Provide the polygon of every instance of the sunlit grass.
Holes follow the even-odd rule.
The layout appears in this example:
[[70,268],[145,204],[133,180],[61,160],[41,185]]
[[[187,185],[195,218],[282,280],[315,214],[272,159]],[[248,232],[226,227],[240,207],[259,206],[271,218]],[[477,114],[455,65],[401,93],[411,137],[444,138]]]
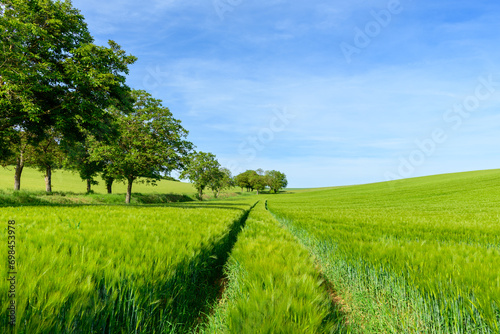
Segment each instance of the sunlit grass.
[[[289,194],[253,196],[214,201],[165,204],[173,201],[190,199],[181,189],[165,191],[170,183],[135,195],[131,206],[123,206],[123,194],[108,195],[104,192],[84,196],[75,174],[59,172],[68,189],[44,196],[41,173],[28,169],[24,176],[36,175],[38,189],[14,193],[9,190],[0,191],[0,221],[16,220],[18,277],[17,316],[19,333],[158,333],[200,331],[219,333],[287,332],[314,333],[336,331],[359,333],[498,333],[500,321],[500,223],[500,170],[445,175],[350,187],[293,191]],[[251,212],[226,265],[227,288],[214,312],[207,309],[216,296],[222,267],[250,207],[258,199],[263,199]],[[0,328],[7,327],[7,280],[0,280]],[[0,244],[7,245],[7,232],[4,226]],[[278,221],[264,208],[264,196],[269,199],[268,206]],[[1,266],[0,276],[7,277],[7,266]],[[204,314],[208,314],[208,324],[203,326]],[[110,205],[84,205],[103,202]],[[0,181],[9,184],[3,174]]]
[[[404,291],[403,297],[408,298],[406,305],[407,326],[391,332],[420,329],[444,333],[498,333],[500,321],[500,253],[500,170],[444,175],[393,182],[341,188],[324,191],[318,191],[270,198],[269,208],[302,239],[330,270],[330,275],[347,299],[353,296],[348,290],[370,289],[364,296],[377,296],[377,291]],[[365,308],[352,305],[354,309],[365,310],[353,315],[360,326],[372,326],[377,320],[377,309],[373,307],[368,313]],[[385,315],[385,324],[400,322],[401,313],[394,308]],[[364,302],[352,300],[354,304]]]
[[266,211],[262,201],[251,212],[234,248],[226,268],[228,287],[220,303],[205,329],[206,333],[325,333],[342,328],[342,320],[331,300],[313,260],[308,251]]
[[[16,220],[17,273],[17,329],[19,333],[133,333],[163,333],[174,329],[185,330],[195,325],[200,312],[204,309],[216,271],[223,265],[224,257],[230,249],[230,240],[238,231],[246,212],[250,207],[250,202],[231,201],[183,205],[179,204],[170,207],[154,206],[119,206],[19,207],[1,208],[0,221],[6,222],[12,219]],[[7,281],[3,278],[0,282],[0,328],[7,328]],[[7,245],[7,234],[2,227],[3,232],[0,236],[0,244]],[[0,266],[0,276],[6,278],[7,266]]]

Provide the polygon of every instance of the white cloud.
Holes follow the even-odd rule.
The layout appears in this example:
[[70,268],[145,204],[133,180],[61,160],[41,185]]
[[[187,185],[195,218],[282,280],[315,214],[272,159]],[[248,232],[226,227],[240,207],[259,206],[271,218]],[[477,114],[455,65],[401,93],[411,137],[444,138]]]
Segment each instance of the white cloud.
[[[408,156],[415,148],[414,140],[426,138],[437,127],[443,127],[443,114],[475,90],[478,77],[500,72],[499,38],[495,32],[499,10],[489,5],[483,8],[483,14],[472,15],[465,11],[457,14],[457,7],[466,3],[425,1],[412,4],[402,1],[405,11],[348,66],[340,51],[339,43],[353,39],[353,27],[361,26],[371,19],[370,11],[387,7],[388,0],[325,1],[244,1],[222,20],[217,15],[211,1],[146,1],[140,5],[127,0],[106,2],[76,0],[73,5],[82,8],[93,32],[101,39],[113,38],[129,52],[141,58],[132,68],[128,83],[135,88],[146,88],[165,103],[190,131],[191,138],[200,149],[211,151],[227,161],[236,161],[244,168],[281,169],[288,172],[291,186],[327,186],[384,180],[384,172],[398,168],[398,156]],[[488,168],[499,161],[487,152],[498,152],[493,143],[500,139],[495,127],[499,120],[496,111],[500,106],[500,93],[484,103],[480,112],[457,132],[450,132],[450,139],[415,172],[415,176],[437,172],[460,171],[464,168]],[[275,108],[286,108],[297,116],[261,150],[251,162],[238,152],[238,145],[268,127]],[[152,76],[151,69],[157,72],[157,80]]]

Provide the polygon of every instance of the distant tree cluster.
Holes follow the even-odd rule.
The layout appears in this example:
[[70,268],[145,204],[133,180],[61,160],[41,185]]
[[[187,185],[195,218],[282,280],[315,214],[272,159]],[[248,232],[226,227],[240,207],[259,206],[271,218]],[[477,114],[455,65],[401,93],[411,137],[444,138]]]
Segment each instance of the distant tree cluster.
[[220,191],[237,186],[250,192],[256,190],[257,194],[267,188],[273,193],[279,193],[281,189],[286,188],[288,182],[285,174],[281,172],[273,170],[264,172],[262,169],[253,170],[249,170],[234,177],[228,169],[221,167],[215,156],[211,153],[195,152],[189,155],[189,163],[181,174],[181,178],[190,180],[198,191],[198,198],[202,200],[205,189],[209,189],[213,191],[215,198],[219,196]]
[[288,182],[285,174],[281,172],[273,170],[264,172],[261,168],[256,170],[248,170],[240,174],[235,177],[235,184],[241,188],[250,191],[256,190],[257,194],[268,187],[270,190],[270,192],[279,193],[281,189],[286,188],[288,184]]
[[189,179],[194,185],[198,192],[198,197],[201,201],[203,198],[203,191],[208,187],[214,193],[214,197],[218,198],[221,190],[232,188],[234,184],[231,173],[227,168],[221,167],[215,156],[211,153],[195,152],[189,156],[189,163],[188,165],[181,174],[180,177],[184,179]]
[[[87,192],[91,192],[91,187],[97,184],[99,175],[105,183],[109,194],[115,181],[124,181],[127,185],[126,203],[130,203],[133,182],[146,182],[154,185],[158,180],[169,178],[172,171],[181,171],[181,177],[192,181],[201,200],[205,189],[210,189],[217,198],[221,191],[235,186],[230,170],[221,167],[213,154],[194,151],[195,147],[187,138],[188,132],[163,104],[145,91],[131,89],[125,84],[128,67],[136,61],[136,57],[126,54],[116,42],[110,40],[107,47],[96,45],[80,12],[71,6],[71,1],[33,0],[5,0],[0,5],[0,104],[0,163],[5,166],[14,165],[14,190],[20,190],[22,171],[25,166],[37,167],[45,175],[46,192],[52,192],[52,171],[61,168],[76,171],[87,184]],[[261,190],[267,187],[276,192],[286,185],[286,177],[277,171],[252,175],[247,188]]]

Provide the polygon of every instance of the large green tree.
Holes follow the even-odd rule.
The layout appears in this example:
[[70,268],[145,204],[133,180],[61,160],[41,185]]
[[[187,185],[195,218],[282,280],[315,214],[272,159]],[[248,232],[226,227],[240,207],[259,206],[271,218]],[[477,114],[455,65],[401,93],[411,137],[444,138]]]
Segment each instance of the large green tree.
[[285,174],[281,172],[274,170],[270,170],[272,171],[266,171],[265,176],[267,180],[267,184],[270,188],[272,192],[277,193],[288,185],[288,182]]
[[256,171],[252,170],[248,170],[244,172],[239,174],[235,177],[235,181],[236,185],[243,189],[246,188],[248,192],[253,191],[254,189],[254,183],[255,179],[258,174]]
[[198,198],[203,201],[203,192],[206,188],[211,186],[215,189],[220,188],[219,184],[219,180],[222,180],[224,176],[221,171],[221,167],[214,154],[202,152],[195,152],[190,155],[188,164],[179,177],[183,179],[189,179],[198,191]]
[[47,132],[54,131],[61,135],[61,141],[78,141],[84,138],[82,130],[95,131],[96,127],[103,122],[110,122],[111,116],[107,111],[109,105],[117,105],[123,110],[131,107],[130,102],[127,98],[129,89],[125,84],[125,76],[128,72],[128,66],[137,59],[127,54],[112,40],[107,47],[96,46],[81,13],[71,5],[71,1],[33,0],[2,0],[4,9],[0,16],[0,145],[0,159],[5,160],[6,156],[15,152],[4,148],[19,140],[14,137],[20,130],[29,134],[34,143],[49,139]]
[[162,106],[162,101],[154,98],[146,92],[133,90],[131,94],[133,105],[132,111],[122,111],[115,108],[113,113],[116,119],[116,124],[119,134],[113,143],[99,141],[95,138],[90,138],[90,153],[92,160],[106,162],[104,169],[105,175],[117,179],[121,179],[127,181],[127,188],[126,203],[130,203],[133,182],[138,181],[154,184],[172,171],[182,169],[190,152],[193,148],[193,144],[185,139],[189,133],[181,125],[180,121],[174,118],[168,108]]
[[26,132],[18,130],[19,131],[13,131],[9,134],[4,133],[4,138],[0,139],[10,143],[8,146],[4,147],[4,152],[8,152],[5,155],[0,155],[4,159],[0,159],[0,163],[5,167],[10,165],[14,165],[14,190],[20,190],[21,184],[21,176],[25,166],[30,163],[30,156],[33,156],[33,148],[30,144],[30,140],[29,136]]
[[36,166],[44,175],[47,194],[52,192],[52,175],[53,171],[62,167],[65,156],[65,154],[60,145],[61,139],[59,135],[54,131],[48,131],[46,138],[33,147],[32,152],[29,157],[35,167]]
[[268,183],[266,177],[257,173],[255,174],[253,174],[250,178],[250,183],[253,189],[257,190],[257,195],[258,195],[260,191],[264,190],[268,185]]
[[213,192],[215,198],[218,198],[221,190],[233,188],[234,184],[234,181],[230,170],[221,166],[218,170],[214,170],[209,182],[208,186]]
[[91,190],[92,185],[96,185],[99,183],[96,179],[99,173],[102,173],[104,165],[102,161],[93,160],[91,156],[91,149],[88,138],[81,142],[75,142],[67,148],[67,155],[64,164],[64,168],[77,171],[80,177],[84,181],[86,181],[87,187],[86,186],[87,193],[91,193],[92,189]]

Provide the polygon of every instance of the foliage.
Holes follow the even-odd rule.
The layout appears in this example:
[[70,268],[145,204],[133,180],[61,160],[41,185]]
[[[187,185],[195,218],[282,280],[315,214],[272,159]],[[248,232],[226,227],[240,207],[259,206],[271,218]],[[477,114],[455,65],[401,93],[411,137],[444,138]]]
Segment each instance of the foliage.
[[270,188],[272,192],[277,193],[288,185],[288,182],[285,174],[281,172],[273,170],[269,171],[266,171],[265,176],[267,180],[267,184]]
[[220,166],[218,170],[214,170],[211,178],[209,182],[208,186],[213,192],[215,198],[218,198],[221,191],[234,187],[234,183],[231,172],[229,169]]
[[235,177],[235,181],[236,185],[243,189],[246,187],[247,191],[251,191],[255,188],[253,188],[253,183],[254,177],[258,175],[256,171],[252,170],[248,170],[240,174]]
[[203,198],[203,192],[206,187],[210,187],[214,190],[220,190],[225,174],[221,171],[221,167],[214,154],[202,152],[193,152],[189,157],[188,164],[179,177],[183,179],[189,179],[198,191],[198,196],[201,201]]
[[64,142],[64,148],[66,155],[64,163],[64,167],[69,170],[73,170],[78,172],[81,179],[87,183],[87,193],[91,193],[91,185],[98,185],[99,183],[96,179],[100,173],[108,189],[108,193],[111,193],[110,189],[115,178],[119,178],[119,176],[109,174],[112,172],[104,168],[111,163],[102,157],[97,160],[93,159],[91,152],[94,148],[102,143],[106,144],[111,144],[117,141],[119,137],[118,129],[116,123],[101,123],[97,127],[95,132],[91,133],[83,128],[81,131],[84,137],[81,141]]
[[[95,45],[82,16],[71,4],[70,0],[62,1],[36,0],[31,1],[19,0],[7,0],[2,2],[6,8],[0,18],[0,60],[0,137],[3,142],[0,146],[5,147],[9,135],[19,128],[32,135],[36,143],[44,139],[48,129],[52,130],[60,134],[67,141],[81,140],[83,137],[80,129],[94,130],[97,125],[111,121],[111,117],[106,108],[111,105],[119,105],[126,109],[130,106],[127,96],[128,88],[125,84],[125,76],[128,72],[128,66],[136,61],[135,57],[126,55],[115,42],[109,41],[109,47],[101,47]],[[2,152],[4,157],[8,153]]]
[[268,183],[265,175],[260,175],[256,173],[254,174],[252,174],[249,178],[249,182],[252,188],[256,190],[258,195],[260,190],[261,191],[265,189],[268,185]]
[[181,126],[181,122],[173,117],[168,108],[162,106],[162,101],[153,98],[144,91],[132,91],[132,98],[134,102],[132,112],[124,112],[114,108],[119,136],[114,143],[99,142],[95,140],[90,144],[92,161],[107,161],[104,170],[107,176],[126,180],[128,184],[126,203],[130,203],[133,182],[140,178],[154,184],[164,176],[173,170],[183,168],[185,159],[193,147],[192,143],[186,140],[188,132]]
[[103,165],[102,161],[96,161],[91,159],[90,150],[88,143],[88,139],[86,137],[85,142],[75,142],[68,150],[68,154],[65,160],[64,165],[67,169],[79,171],[78,172],[81,179],[87,182],[87,192],[91,192],[91,185],[98,185],[98,183],[95,179],[99,173],[103,171]]
[[261,191],[268,187],[275,193],[279,193],[282,188],[286,188],[288,182],[284,173],[279,172],[274,170],[264,172],[261,168],[256,170],[248,170],[240,174],[235,177],[235,184],[242,188],[246,188],[248,192],[249,191],[257,190],[257,195]]

